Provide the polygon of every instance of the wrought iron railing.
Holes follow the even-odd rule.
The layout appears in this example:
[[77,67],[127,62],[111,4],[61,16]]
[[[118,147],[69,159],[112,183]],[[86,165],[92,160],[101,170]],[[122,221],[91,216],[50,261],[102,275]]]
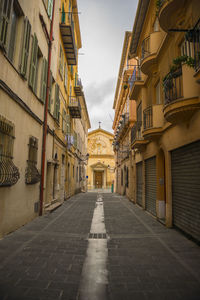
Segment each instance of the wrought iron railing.
[[0,187],[9,186],[13,185],[19,180],[20,176],[18,168],[14,165],[13,160],[13,145],[15,137],[14,136],[14,128],[11,122],[7,121],[4,117],[0,116]]
[[163,81],[164,89],[165,105],[166,105],[178,99],[183,97],[183,88],[182,71],[182,67],[179,68],[179,69],[174,72],[169,74],[169,76]]
[[143,112],[143,118],[144,126],[144,130],[147,129],[151,128],[153,125],[153,113],[152,106],[150,106],[146,108]]
[[194,66],[196,70],[197,71],[200,67],[200,19],[199,19],[193,30],[193,42],[194,54],[195,66]]
[[141,67],[139,65],[135,65],[137,66],[134,66],[132,75],[130,76],[129,81],[130,90],[132,89],[133,85],[135,82],[135,81],[139,81],[143,80],[141,78]]
[[78,97],[73,97],[75,96],[71,97],[73,96],[69,97],[69,107],[71,107],[78,108],[81,113],[81,107],[80,102]]
[[133,143],[137,140],[141,140],[142,138],[142,123],[141,121],[137,121],[133,127],[131,129],[131,143]]
[[28,166],[27,166],[25,174],[25,180],[26,184],[34,184],[39,182],[40,180],[40,175],[38,169],[37,171],[36,162],[34,161],[27,161]]

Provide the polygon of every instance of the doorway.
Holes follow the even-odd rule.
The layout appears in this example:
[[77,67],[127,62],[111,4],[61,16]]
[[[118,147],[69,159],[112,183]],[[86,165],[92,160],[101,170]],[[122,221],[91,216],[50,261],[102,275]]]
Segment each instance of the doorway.
[[103,182],[103,172],[99,171],[95,171],[94,174],[95,184],[95,188],[102,188]]

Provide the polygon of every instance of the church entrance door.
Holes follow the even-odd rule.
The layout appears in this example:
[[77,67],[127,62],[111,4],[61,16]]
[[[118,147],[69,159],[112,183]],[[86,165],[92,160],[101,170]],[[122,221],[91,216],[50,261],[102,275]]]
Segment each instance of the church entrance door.
[[95,177],[94,175],[95,179],[95,188],[102,188],[103,180],[103,172],[97,171],[95,171],[94,173]]

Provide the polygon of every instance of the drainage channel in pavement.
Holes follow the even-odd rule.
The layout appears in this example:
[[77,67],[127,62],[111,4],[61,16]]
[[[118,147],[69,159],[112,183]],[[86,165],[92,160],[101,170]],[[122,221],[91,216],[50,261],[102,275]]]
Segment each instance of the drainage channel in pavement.
[[103,198],[101,194],[98,194],[93,216],[90,232],[88,236],[88,245],[86,257],[83,267],[78,300],[106,300],[106,287],[108,283],[108,272],[106,268],[108,254],[107,243],[107,237],[106,230],[104,221],[104,217]]

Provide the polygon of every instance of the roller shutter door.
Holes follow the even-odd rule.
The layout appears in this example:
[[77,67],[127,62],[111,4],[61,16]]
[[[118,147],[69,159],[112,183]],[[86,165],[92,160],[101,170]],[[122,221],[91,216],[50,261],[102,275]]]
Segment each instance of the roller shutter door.
[[136,189],[136,199],[137,205],[138,203],[141,207],[142,205],[142,198],[143,178],[142,166],[142,162],[136,164],[136,180],[137,184]]
[[171,152],[172,184],[172,201],[173,223],[176,226],[199,241],[200,241],[200,141],[193,143],[175,150]]
[[152,157],[152,158],[145,160],[145,206],[146,210],[155,216],[156,216],[156,157]]

